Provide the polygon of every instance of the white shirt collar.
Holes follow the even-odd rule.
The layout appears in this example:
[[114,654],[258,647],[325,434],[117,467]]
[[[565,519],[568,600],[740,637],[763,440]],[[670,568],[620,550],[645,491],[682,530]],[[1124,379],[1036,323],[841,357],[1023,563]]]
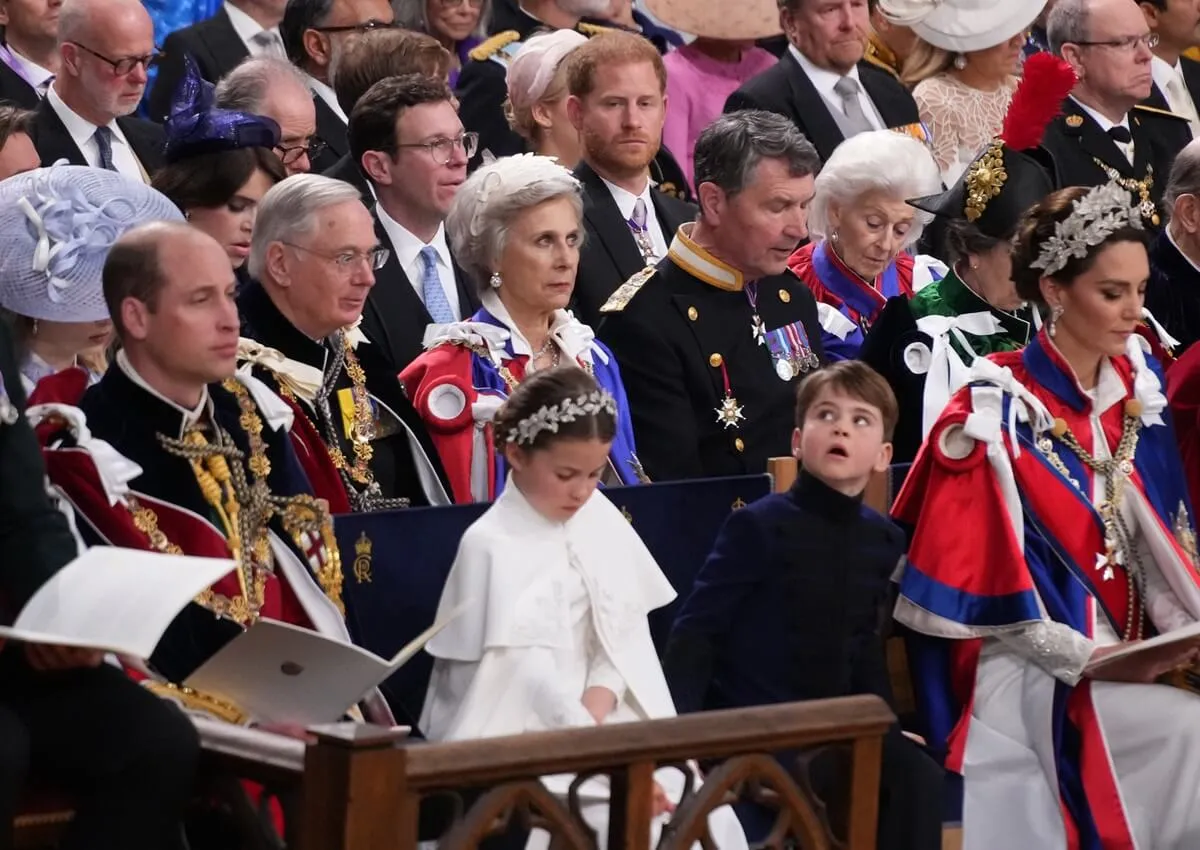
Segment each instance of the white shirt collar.
[[180,413],[182,417],[181,433],[189,427],[197,423],[207,411],[209,407],[210,398],[207,386],[203,388],[200,401],[194,409],[188,409],[171,400],[151,386],[136,370],[129,361],[125,349],[117,351],[116,363],[131,381],[149,394],[161,401]]
[[1122,117],[1120,122],[1115,123],[1099,112],[1090,106],[1080,101],[1071,94],[1072,99],[1090,116],[1098,123],[1102,131],[1106,133],[1115,126],[1119,126],[1129,130],[1128,114]]
[[305,72],[310,90],[324,101],[339,118],[344,124],[348,123],[348,118],[338,103],[336,93],[332,87],[327,84],[320,81]]
[[859,83],[860,91],[862,87],[857,65],[844,75],[817,66],[804,56],[794,44],[789,44],[789,52],[798,63],[823,99],[835,102],[840,101],[840,96],[834,91],[834,87],[843,76],[849,77]]
[[24,76],[40,94],[43,90],[54,77],[54,73],[24,56],[9,44],[8,46],[9,52],[13,59],[20,64],[24,72]]
[[245,12],[229,2],[223,2],[223,8],[236,33],[249,49],[253,47],[257,50],[261,50],[261,46],[254,39],[262,32],[270,32],[278,35],[278,27],[264,28]]
[[1093,414],[1099,416],[1118,403],[1124,401],[1128,394],[1126,386],[1108,358],[1104,358],[1101,363],[1096,385],[1093,390],[1087,393],[1093,401]]
[[640,197],[645,203],[648,218],[656,215],[651,192],[651,184],[648,178],[645,186],[641,193],[636,195],[602,177],[600,177],[608,188],[624,219],[628,221],[632,218],[635,204]]
[[[73,111],[61,98],[57,92],[55,85],[51,84],[47,90],[46,99],[59,117],[75,145],[83,152],[85,146],[94,143],[94,136],[97,126]],[[124,145],[129,145],[116,120],[110,121],[107,125],[112,132],[113,140]]]
[[[426,247],[425,243],[392,218],[381,204],[376,204],[376,210],[380,221],[391,243],[391,250],[401,268],[408,271],[416,261],[421,251]],[[437,253],[439,263],[448,269],[452,268],[449,249],[446,239],[444,223],[442,224],[428,245],[434,248]]]
[[1167,84],[1174,78],[1179,66],[1177,65],[1173,66],[1155,54],[1152,58],[1151,68],[1153,80],[1155,84],[1165,96]]

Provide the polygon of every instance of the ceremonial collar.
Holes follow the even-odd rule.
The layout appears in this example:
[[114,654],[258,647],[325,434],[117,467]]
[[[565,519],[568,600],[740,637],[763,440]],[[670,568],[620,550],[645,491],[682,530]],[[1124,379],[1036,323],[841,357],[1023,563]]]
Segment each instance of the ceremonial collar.
[[718,289],[734,292],[742,291],[745,284],[744,276],[739,270],[721,260],[693,241],[690,236],[695,223],[687,223],[679,226],[668,252],[668,259],[693,277]]

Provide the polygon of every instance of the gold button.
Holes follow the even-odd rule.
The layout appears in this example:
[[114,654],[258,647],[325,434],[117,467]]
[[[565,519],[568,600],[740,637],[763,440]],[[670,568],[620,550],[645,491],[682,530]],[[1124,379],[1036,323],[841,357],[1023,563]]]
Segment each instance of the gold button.
[[745,446],[743,440],[740,438],[736,438],[734,442],[735,449],[740,453],[744,451]]
[[714,368],[719,368],[723,363],[723,358],[721,354],[717,353],[713,353],[709,359],[710,366]]
[[690,306],[687,312],[688,316],[691,321],[696,321],[698,318],[698,310],[694,306]]
[[791,299],[791,295],[788,291],[784,289],[780,289],[778,293],[780,300],[785,303],[789,303]]

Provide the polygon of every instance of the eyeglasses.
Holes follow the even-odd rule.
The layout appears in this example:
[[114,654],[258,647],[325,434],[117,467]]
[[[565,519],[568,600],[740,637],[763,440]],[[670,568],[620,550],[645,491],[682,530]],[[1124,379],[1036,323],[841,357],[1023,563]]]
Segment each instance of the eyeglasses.
[[330,254],[289,242],[284,241],[281,243],[297,250],[315,255],[332,263],[339,272],[348,272],[360,262],[365,262],[372,271],[381,269],[390,256],[389,248],[377,247],[364,252],[349,250],[334,254]]
[[153,53],[140,56],[124,57],[116,60],[106,56],[78,42],[68,42],[111,66],[116,76],[125,76],[131,73],[139,66],[148,71],[152,67],[156,66],[161,58],[162,54],[156,51]]
[[1159,44],[1160,38],[1157,33],[1148,33],[1144,35],[1130,36],[1116,39],[1097,41],[1086,41],[1072,42],[1080,46],[1105,46],[1131,53],[1135,51],[1140,45],[1144,45],[1151,50]]
[[307,155],[310,162],[318,157],[328,149],[328,144],[318,137],[311,137],[305,144],[286,146],[281,144],[276,146],[275,150],[279,153],[281,160],[285,166],[294,165],[302,156]]
[[443,165],[449,162],[455,148],[461,148],[468,159],[474,156],[478,148],[479,134],[475,132],[466,132],[455,138],[439,138],[430,142],[418,143],[397,144],[396,148],[425,148],[437,164]]
[[350,32],[364,33],[377,29],[392,29],[399,28],[398,24],[394,22],[386,22],[373,19],[362,23],[350,25],[333,26],[311,27],[314,31],[330,34]]
[[458,8],[464,5],[469,5],[472,9],[477,10],[482,9],[485,0],[440,0],[439,4],[442,9],[446,10]]

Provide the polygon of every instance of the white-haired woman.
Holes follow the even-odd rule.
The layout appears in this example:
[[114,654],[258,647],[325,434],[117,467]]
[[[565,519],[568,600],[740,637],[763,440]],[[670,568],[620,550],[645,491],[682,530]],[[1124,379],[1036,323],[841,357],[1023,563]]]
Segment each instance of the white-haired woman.
[[507,70],[508,101],[505,106],[506,116],[512,129],[530,144],[532,152],[557,159],[558,163],[573,169],[581,157],[581,147],[578,133],[568,118],[566,110],[567,90],[565,61],[569,54],[587,41],[586,37],[572,29],[562,29],[530,38],[518,51]]
[[918,140],[898,132],[886,130],[858,134],[839,145],[816,178],[816,191],[809,214],[809,230],[815,240],[795,251],[788,265],[809,287],[817,301],[825,352],[831,360],[856,358],[867,330],[890,297],[909,296],[945,274],[947,267],[931,257],[911,255],[904,250],[915,243],[930,216],[909,205],[907,199],[935,194],[941,187],[938,169],[928,149]]
[[568,170],[547,157],[529,154],[500,159],[477,170],[458,192],[446,221],[454,256],[480,289],[482,308],[466,321],[427,328],[424,351],[400,376],[442,459],[456,503],[493,500],[503,489],[507,473],[505,458],[494,450],[491,421],[496,410],[528,373],[571,363],[591,373],[600,385],[617,399],[619,411],[617,430],[602,481],[613,484],[635,484],[641,479],[626,396],[615,358],[566,308],[573,291],[583,234],[581,186]]

